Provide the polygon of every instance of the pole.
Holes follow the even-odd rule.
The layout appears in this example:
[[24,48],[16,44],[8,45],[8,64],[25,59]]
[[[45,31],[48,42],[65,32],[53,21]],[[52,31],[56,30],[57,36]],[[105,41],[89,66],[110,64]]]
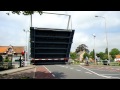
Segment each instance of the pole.
[[20,64],[19,66],[21,67],[22,66],[21,63],[21,55],[19,60]]
[[96,65],[96,56],[95,45],[95,35],[94,38],[94,53],[95,63]]
[[108,58],[110,61],[109,55],[108,42],[107,32],[106,23],[106,18],[102,16],[94,16],[96,17],[100,17],[104,19],[105,21],[105,30],[106,38],[107,48],[107,52]]
[[67,31],[69,27],[69,24],[71,16],[69,15],[68,23],[67,27]]
[[25,53],[25,61],[27,61],[27,31],[25,31],[26,33],[26,42]]
[[[29,61],[28,61],[30,65],[30,61],[29,56],[30,58],[30,31],[28,30],[29,33],[28,38],[28,42],[27,40],[28,47],[27,52],[28,50],[27,60],[29,60]],[[32,13],[30,16],[31,24],[30,28],[31,26],[32,28]]]
[[32,14],[30,15],[31,17],[30,16],[31,19],[31,28],[32,26]]
[[107,32],[106,23],[106,19],[104,17],[105,23],[105,28],[106,38],[107,48],[108,60],[110,60],[109,55],[108,44]]
[[25,45],[25,66],[26,64],[27,59],[28,61],[27,57],[28,55],[27,52],[28,54],[27,43],[27,31],[26,30],[22,30],[26,33],[26,38],[25,42],[26,40]]

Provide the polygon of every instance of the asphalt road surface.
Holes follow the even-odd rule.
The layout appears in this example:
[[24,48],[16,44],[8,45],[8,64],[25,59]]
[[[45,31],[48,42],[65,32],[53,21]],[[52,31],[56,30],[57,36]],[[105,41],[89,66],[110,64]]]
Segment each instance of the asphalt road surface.
[[49,76],[50,77],[57,79],[120,79],[120,67],[110,66],[89,66],[73,65],[42,65],[44,66],[40,66],[46,68],[46,70],[50,73]]

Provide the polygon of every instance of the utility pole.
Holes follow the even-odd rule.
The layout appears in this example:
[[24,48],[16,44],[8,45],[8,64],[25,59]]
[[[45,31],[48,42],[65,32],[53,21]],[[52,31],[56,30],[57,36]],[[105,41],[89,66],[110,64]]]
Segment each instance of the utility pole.
[[27,56],[28,58],[28,47],[27,36],[27,32],[29,32],[29,30],[24,30],[26,29],[22,30],[26,33],[26,41],[25,45],[26,43],[25,48],[25,64],[28,59]]
[[106,18],[102,16],[96,16],[94,17],[99,17],[104,19],[105,21],[105,30],[106,38],[107,50],[108,60],[110,60],[109,54],[108,43],[108,38],[107,33],[106,22]]
[[96,56],[95,45],[95,36],[96,38],[95,34],[93,34],[94,40],[94,53],[95,65],[97,63],[96,60]]

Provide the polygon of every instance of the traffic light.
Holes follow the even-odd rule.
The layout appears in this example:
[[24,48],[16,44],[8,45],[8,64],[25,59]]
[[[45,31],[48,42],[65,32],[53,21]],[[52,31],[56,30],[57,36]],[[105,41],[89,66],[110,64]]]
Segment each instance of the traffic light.
[[25,51],[24,50],[21,52],[22,56],[26,55],[25,54]]

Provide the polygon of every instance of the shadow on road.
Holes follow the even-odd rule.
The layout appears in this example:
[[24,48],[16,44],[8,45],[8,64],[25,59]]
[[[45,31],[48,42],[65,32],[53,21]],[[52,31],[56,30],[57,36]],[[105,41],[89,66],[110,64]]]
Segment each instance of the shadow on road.
[[30,69],[28,70],[17,72],[10,74],[6,74],[0,75],[0,79],[33,79],[33,73],[34,75],[33,69]]
[[46,72],[42,72],[38,71],[40,72],[37,71],[35,74],[36,78],[34,79],[60,79],[65,78],[66,74],[65,76],[64,73],[60,72],[54,72],[50,73]]
[[55,75],[55,79],[63,79],[67,76],[62,72],[56,72],[58,71],[54,72],[51,72]]
[[[30,69],[28,70],[22,71],[10,74],[8,74],[0,75],[0,79],[59,79],[65,78],[65,77],[64,73],[60,72],[54,72],[50,73],[45,71],[36,71],[36,73],[34,73],[34,69]],[[55,74],[55,78],[54,76]],[[35,78],[34,77],[35,75]]]

